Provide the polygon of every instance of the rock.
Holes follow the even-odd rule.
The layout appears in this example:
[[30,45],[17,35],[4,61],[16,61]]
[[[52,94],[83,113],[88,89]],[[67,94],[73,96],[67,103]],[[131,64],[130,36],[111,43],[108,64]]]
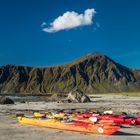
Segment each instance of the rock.
[[73,90],[75,91],[71,91],[68,95],[67,100],[70,102],[76,103],[80,103],[91,102],[90,98],[84,93],[79,90]]
[[57,94],[53,94],[49,99],[49,101],[59,101],[59,98]]
[[57,101],[57,103],[71,103],[71,100],[70,100],[66,98],[67,99],[62,99]]
[[1,97],[0,98],[0,104],[14,104],[14,101],[8,97],[3,96]]
[[19,102],[21,103],[27,103],[23,100],[21,101]]

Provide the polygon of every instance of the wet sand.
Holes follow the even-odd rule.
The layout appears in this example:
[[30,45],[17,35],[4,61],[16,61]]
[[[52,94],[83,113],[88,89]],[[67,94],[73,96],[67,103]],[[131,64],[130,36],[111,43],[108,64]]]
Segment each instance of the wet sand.
[[73,132],[54,129],[53,129],[31,126],[19,124],[15,115],[19,113],[23,113],[27,115],[32,115],[34,110],[35,111],[43,111],[41,112],[47,111],[53,109],[75,109],[82,110],[89,109],[103,111],[110,109],[118,113],[123,112],[132,113],[135,115],[140,113],[140,97],[117,96],[116,96],[98,96],[100,95],[92,97],[93,102],[89,103],[63,103],[49,102],[51,103],[43,102],[39,102],[19,103],[17,102],[13,105],[0,105],[0,140],[53,140],[67,140],[78,140],[76,139],[85,140],[139,140],[140,138],[140,126],[126,126],[120,129],[120,131],[113,135],[109,136],[100,135],[94,134],[90,134],[78,132]]

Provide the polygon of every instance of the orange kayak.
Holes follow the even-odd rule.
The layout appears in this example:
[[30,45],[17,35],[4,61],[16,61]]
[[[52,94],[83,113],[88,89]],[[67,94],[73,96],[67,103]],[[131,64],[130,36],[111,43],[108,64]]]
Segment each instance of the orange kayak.
[[72,120],[79,121],[87,123],[91,123],[95,124],[99,123],[97,124],[107,125],[111,125],[115,122],[112,120],[100,120],[96,122],[95,120],[95,122],[90,119],[91,118],[93,117],[87,118],[80,118],[76,117],[78,118],[74,117],[76,118],[71,118]]
[[91,133],[101,134],[110,135],[114,133],[120,129],[120,127],[118,126],[109,126],[99,125],[88,123],[75,121],[65,122],[55,119],[47,119],[35,118],[19,117],[18,116],[18,121],[23,124],[27,124],[32,125],[45,127],[49,128],[62,129],[62,130],[77,131]]

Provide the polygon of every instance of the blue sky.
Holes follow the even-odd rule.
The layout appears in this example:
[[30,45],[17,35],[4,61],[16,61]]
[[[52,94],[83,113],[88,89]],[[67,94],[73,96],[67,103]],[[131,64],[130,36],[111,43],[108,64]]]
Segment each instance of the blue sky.
[[[62,64],[73,60],[83,55],[94,52],[99,52],[108,56],[114,60],[128,67],[135,68],[140,68],[140,62],[139,64],[140,56],[140,0],[1,0],[0,3],[0,65],[11,64],[25,65],[34,66],[49,66],[58,64]],[[42,30],[45,28],[51,28],[50,22],[51,23],[60,16],[61,16],[68,11],[71,13],[72,11],[78,15],[83,14],[84,16],[84,11],[88,9],[93,9],[97,12],[92,16],[92,22],[86,22],[83,20],[75,27],[67,28],[53,32],[46,32]],[[44,22],[45,27],[40,25]],[[69,22],[73,25],[73,21]]]

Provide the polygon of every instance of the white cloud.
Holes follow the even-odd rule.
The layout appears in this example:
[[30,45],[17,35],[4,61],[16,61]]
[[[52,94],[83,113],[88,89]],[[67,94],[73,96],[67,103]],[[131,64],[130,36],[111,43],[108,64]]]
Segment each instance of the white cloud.
[[85,10],[83,14],[78,14],[78,13],[73,11],[71,12],[68,11],[63,14],[64,15],[57,17],[51,24],[50,22],[50,27],[45,27],[44,26],[43,31],[50,33],[56,32],[62,30],[66,30],[74,28],[79,26],[90,25],[91,25],[93,21],[92,22],[92,17],[94,16],[96,12],[95,9],[91,8],[93,9],[89,9]]
[[46,22],[43,22],[41,25],[42,29],[43,28],[47,25]]

